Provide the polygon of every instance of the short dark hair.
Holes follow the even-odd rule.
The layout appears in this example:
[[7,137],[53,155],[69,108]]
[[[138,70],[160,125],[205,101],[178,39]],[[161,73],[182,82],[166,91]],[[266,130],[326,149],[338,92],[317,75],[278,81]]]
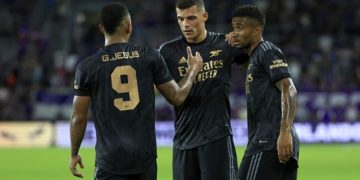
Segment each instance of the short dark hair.
[[264,13],[260,11],[258,7],[254,5],[244,5],[237,7],[233,12],[232,18],[233,17],[248,17],[253,19],[257,21],[261,26],[265,26],[265,17]]
[[176,3],[176,8],[183,9],[189,8],[190,7],[194,5],[195,5],[200,9],[201,9],[205,10],[205,6],[203,0],[177,0]]
[[107,33],[111,35],[115,33],[117,26],[123,21],[125,17],[129,15],[129,12],[127,8],[124,4],[120,3],[110,3],[108,4],[103,6],[101,10],[100,18],[100,22],[104,28]]

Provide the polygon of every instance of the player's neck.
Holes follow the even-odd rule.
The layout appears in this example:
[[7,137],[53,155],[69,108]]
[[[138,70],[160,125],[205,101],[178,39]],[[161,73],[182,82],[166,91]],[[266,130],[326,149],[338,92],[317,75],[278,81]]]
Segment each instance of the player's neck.
[[113,44],[122,43],[127,43],[129,41],[129,37],[125,36],[117,35],[108,35],[106,36],[105,37],[105,46],[108,46]]
[[207,30],[205,29],[203,33],[202,33],[197,37],[193,39],[187,39],[187,42],[193,44],[197,44],[203,42],[206,38],[207,34]]
[[248,55],[250,56],[255,49],[258,45],[260,43],[263,41],[264,41],[262,36],[259,37],[255,39],[253,44],[249,47]]

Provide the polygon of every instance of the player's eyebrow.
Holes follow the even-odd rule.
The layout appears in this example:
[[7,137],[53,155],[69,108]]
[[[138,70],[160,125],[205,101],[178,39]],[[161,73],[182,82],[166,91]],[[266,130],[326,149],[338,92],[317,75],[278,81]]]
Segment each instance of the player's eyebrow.
[[240,22],[234,22],[231,24],[236,25],[244,25]]
[[195,19],[198,17],[194,15],[186,16],[186,17],[178,15],[177,18],[180,19],[178,18],[187,19]]
[[193,15],[185,17],[188,19],[197,19],[197,16]]

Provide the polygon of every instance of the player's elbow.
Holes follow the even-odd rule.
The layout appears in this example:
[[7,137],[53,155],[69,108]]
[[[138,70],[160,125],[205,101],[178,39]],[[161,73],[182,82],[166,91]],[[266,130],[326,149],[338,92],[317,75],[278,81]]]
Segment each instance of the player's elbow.
[[289,91],[290,97],[296,98],[297,94],[297,91],[295,86],[292,85],[289,87]]
[[297,97],[297,91],[295,87],[296,86],[290,86],[289,91],[289,95],[290,107],[291,105],[292,109],[295,109],[296,105]]
[[184,102],[185,98],[185,96],[184,98],[181,94],[177,94],[171,99],[173,100],[168,101],[174,106],[179,106]]
[[73,114],[71,119],[71,123],[74,124],[83,124],[87,122],[87,115],[77,114]]

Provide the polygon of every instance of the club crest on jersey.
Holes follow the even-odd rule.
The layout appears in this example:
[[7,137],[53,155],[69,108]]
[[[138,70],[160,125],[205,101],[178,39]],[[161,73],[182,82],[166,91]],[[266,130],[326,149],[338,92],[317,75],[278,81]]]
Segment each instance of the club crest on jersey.
[[222,50],[213,50],[215,51],[210,51],[210,57],[214,57],[219,56],[220,52],[222,52]]
[[184,57],[183,57],[179,60],[179,64],[186,64],[187,62],[186,58]]

